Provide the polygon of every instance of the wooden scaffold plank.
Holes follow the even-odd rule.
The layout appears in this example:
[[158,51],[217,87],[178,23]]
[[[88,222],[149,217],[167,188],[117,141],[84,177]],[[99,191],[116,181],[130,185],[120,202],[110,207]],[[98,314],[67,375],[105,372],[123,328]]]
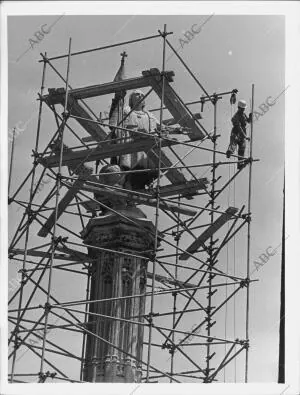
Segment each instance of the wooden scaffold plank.
[[[144,192],[144,197],[130,190],[121,190],[111,189],[108,187],[95,186],[84,184],[80,186],[79,185],[78,189],[100,195],[104,197],[118,197],[126,199],[131,201],[139,205],[144,205],[152,207],[156,207],[156,200],[152,195],[146,196]],[[168,203],[161,201],[159,207],[167,211],[171,211],[175,213],[180,213],[184,215],[194,216],[196,214],[196,210],[193,210],[189,208],[181,207],[177,206],[176,204]]]
[[[77,100],[95,97],[124,91],[143,88],[151,86],[151,78],[148,76],[143,75],[143,76],[134,78],[126,79],[120,81],[112,82],[90,86],[74,89],[69,89],[69,96]],[[47,101],[50,105],[55,104],[61,103],[64,98],[65,94],[65,88],[59,88],[57,89],[50,89],[49,94],[42,97],[42,100]],[[166,74],[166,78],[169,82],[173,80],[174,72],[169,70]]]
[[[174,286],[178,285],[182,288],[191,288],[196,287],[196,284],[189,283],[177,280],[173,280],[173,279],[162,275],[156,274],[155,277],[156,281],[157,281],[163,284],[168,284]],[[149,272],[147,272],[147,277],[151,279],[153,279],[153,273]],[[170,288],[165,288],[168,289]]]
[[[199,140],[204,139],[205,135],[199,126],[195,121],[193,115],[189,112],[181,101],[179,97],[170,85],[167,80],[165,80],[164,89],[164,99],[163,97],[164,104],[172,115],[177,123],[178,123],[182,126],[189,128],[191,131],[190,136],[191,140]],[[152,69],[148,70],[144,70],[142,74],[150,78],[151,82],[151,85],[158,96],[162,99],[162,79],[158,69]]]
[[[91,174],[93,171],[93,169],[87,166],[84,163],[79,165],[77,164],[71,164],[68,166],[69,170],[80,177],[73,183],[73,188],[68,189],[66,193],[60,201],[58,205],[57,221],[75,197],[79,187],[83,182],[83,178],[93,182],[97,182],[98,181],[96,176]],[[39,237],[46,237],[49,233],[53,227],[55,222],[55,208],[52,212],[38,233]],[[52,146],[52,150],[57,153],[59,152],[60,143],[58,141]],[[68,145],[63,144],[63,149],[64,155],[73,151],[67,146]]]
[[176,184],[165,185],[160,187],[160,196],[163,197],[168,197],[181,194],[183,197],[187,196],[191,196],[201,189],[206,189],[206,186],[209,182],[207,178],[201,178],[197,180],[191,180],[184,183]]
[[[79,186],[82,185],[82,181],[79,179],[74,182],[74,183],[72,188],[68,190],[64,196],[60,201],[58,205],[57,217],[57,221],[63,213],[67,208],[74,198]],[[42,237],[46,237],[51,230],[54,225],[55,221],[55,210],[53,210],[49,217],[43,226],[38,232],[38,236]]]
[[[175,184],[165,185],[160,187],[160,197],[168,197],[181,194],[180,195],[184,197],[191,197],[195,194],[201,189],[205,189],[208,182],[207,178],[200,178],[202,179],[188,181],[183,184]],[[94,213],[101,210],[101,205],[92,200],[86,200],[78,203],[83,205],[87,212],[91,212]],[[145,193],[145,190],[136,190],[140,193]],[[149,193],[149,197],[151,196]]]
[[[75,118],[78,123],[97,141],[102,141],[106,139],[107,138],[107,134],[105,130],[103,129],[101,125],[94,122],[89,122],[88,119],[93,120],[88,113],[81,105],[77,100],[72,97],[68,98],[67,109],[68,110],[70,114],[81,118]],[[64,105],[64,101],[63,99],[62,105]],[[84,119],[79,119],[82,118]]]
[[[62,163],[63,166],[75,165],[81,162],[84,163],[108,158],[142,151],[149,153],[150,149],[156,144],[154,138],[140,138],[132,142],[127,143],[113,144],[109,141],[102,144],[93,149],[70,150],[69,152],[64,153]],[[52,168],[53,167],[58,167],[59,163],[59,154],[55,155],[50,155],[38,158],[38,161],[46,167]],[[162,147],[177,145],[181,143],[177,140],[172,138],[172,141],[168,140],[162,140]],[[168,159],[170,166],[172,164]]]
[[[76,254],[72,254],[70,249],[69,251],[70,252],[61,254],[57,253],[54,254],[54,258],[59,260],[72,261],[85,262],[89,262],[91,259],[88,255],[81,252],[76,251]],[[51,253],[46,251],[36,250],[32,250],[28,249],[26,253],[27,256],[43,258],[51,258]],[[26,250],[22,249],[13,249],[9,252],[12,256],[16,256],[20,255],[24,256]]]
[[187,249],[185,253],[181,254],[179,258],[181,260],[187,260],[189,257],[188,253],[191,254],[195,253],[198,249],[199,247],[204,246],[205,241],[208,239],[216,232],[229,220],[238,212],[238,209],[234,207],[229,207],[225,212],[218,217],[214,223],[209,226]]

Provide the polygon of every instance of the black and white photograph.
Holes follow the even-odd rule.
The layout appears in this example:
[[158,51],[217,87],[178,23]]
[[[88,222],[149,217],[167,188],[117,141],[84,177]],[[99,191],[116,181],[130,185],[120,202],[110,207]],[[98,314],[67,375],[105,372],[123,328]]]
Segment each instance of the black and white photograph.
[[298,250],[300,221],[299,204],[299,66],[300,6],[298,2],[204,2],[200,1],[20,2],[4,1],[1,5],[1,385],[0,394],[123,394],[127,395],[158,394],[299,394],[299,254]]

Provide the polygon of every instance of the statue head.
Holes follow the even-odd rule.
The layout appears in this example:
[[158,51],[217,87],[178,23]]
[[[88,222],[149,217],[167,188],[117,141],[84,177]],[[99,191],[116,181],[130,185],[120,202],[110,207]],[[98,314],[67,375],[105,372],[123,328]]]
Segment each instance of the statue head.
[[145,108],[145,104],[144,100],[142,100],[144,96],[143,92],[140,90],[135,90],[130,94],[129,99],[129,105],[131,109],[138,110],[143,110],[144,106]]

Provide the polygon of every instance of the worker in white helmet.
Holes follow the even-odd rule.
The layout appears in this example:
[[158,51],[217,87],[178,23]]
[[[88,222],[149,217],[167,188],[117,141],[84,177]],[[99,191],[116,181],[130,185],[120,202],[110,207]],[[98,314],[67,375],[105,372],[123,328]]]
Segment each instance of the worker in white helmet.
[[[248,122],[249,124],[252,120],[252,113],[249,114],[249,117],[246,116],[245,111],[247,106],[246,101],[240,100],[238,103],[238,110],[231,119],[233,126],[230,137],[230,142],[226,154],[227,158],[230,158],[230,155],[234,153],[238,145],[238,153],[239,159],[245,158],[244,156],[246,145],[246,141],[251,139],[247,137],[246,128]],[[237,166],[238,170],[245,166],[245,163],[239,160],[238,164]]]

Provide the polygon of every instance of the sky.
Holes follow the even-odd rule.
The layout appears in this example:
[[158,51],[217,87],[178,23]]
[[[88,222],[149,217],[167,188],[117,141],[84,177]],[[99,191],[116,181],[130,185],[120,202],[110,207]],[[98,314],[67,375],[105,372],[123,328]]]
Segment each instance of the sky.
[[[69,37],[72,37],[72,52],[155,34],[165,24],[171,33],[169,40],[204,87],[209,93],[230,91],[238,88],[238,99],[247,100],[249,113],[252,84],[254,84],[254,108],[257,113],[253,129],[253,157],[260,160],[253,164],[250,273],[252,278],[260,280],[250,286],[250,328],[249,383],[277,382],[278,361],[282,211],[285,131],[285,102],[290,88],[285,77],[285,17],[281,15],[220,15],[212,9],[212,13],[195,12],[188,15],[179,7],[176,15],[118,15],[64,15],[63,11],[54,15],[10,16],[7,23],[8,41],[8,131],[17,125],[20,131],[16,139],[12,173],[11,192],[15,191],[32,167],[32,152],[34,148],[39,104],[36,99],[40,88],[42,67],[39,52],[46,53],[49,57],[67,53]],[[73,88],[104,83],[112,80],[119,65],[121,51],[127,51],[126,70],[128,78],[141,75],[142,71],[154,67],[162,69],[162,41],[157,39],[73,57],[71,61],[70,82]],[[228,306],[226,322],[224,312],[218,317],[215,332],[220,335],[226,331],[231,336],[244,337],[245,319],[245,293],[241,292]],[[185,102],[198,100],[203,92],[169,49],[166,54],[166,69],[174,71],[175,75],[172,85]],[[244,229],[221,255],[220,268],[241,276],[245,275],[246,265],[246,229]],[[54,293],[60,301],[84,298],[85,287],[81,276],[73,276],[70,283],[66,274],[56,273],[53,280]],[[218,147],[222,152],[227,149],[231,127],[231,118],[237,107],[229,104],[229,96],[224,96],[218,104],[217,125]],[[247,203],[248,189],[248,170],[243,172],[219,201],[222,208],[233,206],[238,208]],[[220,378],[229,382],[243,382],[244,356],[239,357],[226,371],[226,377],[221,374]],[[42,149],[55,131],[55,122],[50,111],[45,107],[43,111],[41,142]],[[23,212],[15,203],[8,208],[8,239],[11,240]],[[80,347],[78,336],[60,332],[49,334],[50,338],[72,345],[78,351]],[[206,163],[211,159],[206,151],[195,150],[186,160],[187,164]],[[111,97],[101,97],[87,101],[95,111],[108,111]],[[38,370],[38,363],[26,352],[19,363],[19,369]],[[65,86],[48,67],[46,74],[45,89]],[[210,132],[213,126],[213,112],[207,103],[202,114],[202,124]],[[277,251],[258,271],[254,263],[270,246]],[[224,184],[234,171],[234,164],[217,170],[217,174],[222,176],[220,183]],[[15,278],[21,262],[10,260],[8,268],[8,280]],[[33,223],[30,234],[30,245],[41,244],[45,241],[36,236],[39,226]],[[168,357],[155,349],[152,354],[158,366],[164,366]],[[49,180],[38,194],[37,201],[41,202],[55,183]],[[158,297],[156,302],[162,310],[170,308],[172,301],[170,297]],[[76,232],[79,224],[70,216],[66,216],[62,223]],[[52,62],[64,77],[66,73],[66,60],[57,60]],[[35,33],[43,27],[45,31],[52,25],[51,29],[41,40],[30,47],[36,39]],[[147,109],[158,108],[159,99],[152,94],[147,102]],[[198,321],[196,315],[192,315],[185,323],[186,331]],[[28,201],[28,182],[18,197]],[[70,374],[77,374],[79,366],[71,363],[69,367]],[[209,176],[201,167],[194,172],[199,177]],[[168,220],[162,215],[160,225],[162,229],[168,227]],[[75,144],[74,139],[69,134],[66,138],[68,145]],[[145,210],[149,217],[154,221],[154,210]],[[178,356],[175,363],[185,368],[184,362]],[[200,104],[189,107],[195,112],[200,112]],[[198,198],[192,202],[201,206],[205,200]],[[190,352],[194,359],[199,350],[195,347]],[[187,238],[182,241],[184,246],[188,246],[191,240]],[[191,29],[198,30],[202,29],[191,37]],[[9,141],[8,150],[8,160],[11,153],[11,145]],[[182,280],[189,275],[181,270]],[[217,302],[225,292],[220,290],[221,295],[216,297]],[[183,154],[188,150],[182,149],[179,154]]]

